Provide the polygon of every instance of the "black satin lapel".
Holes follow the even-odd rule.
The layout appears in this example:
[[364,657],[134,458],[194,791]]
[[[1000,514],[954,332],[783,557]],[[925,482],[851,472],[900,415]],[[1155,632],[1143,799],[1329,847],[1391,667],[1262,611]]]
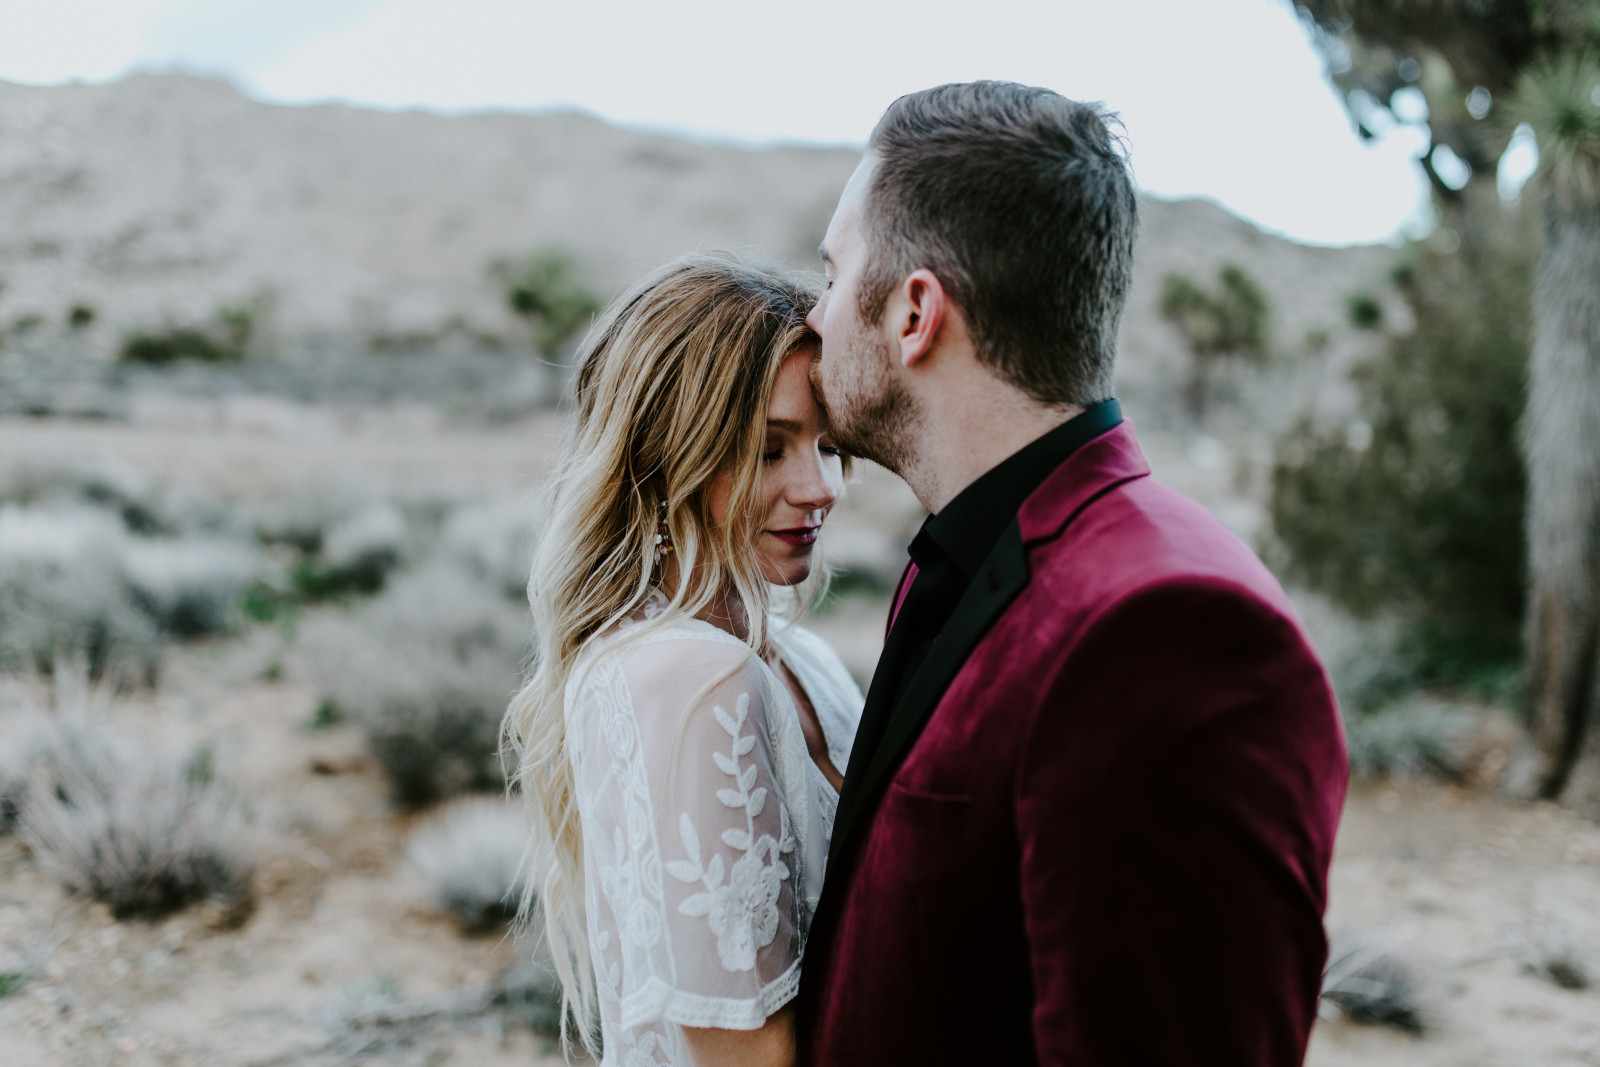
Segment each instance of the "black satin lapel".
[[891,629],[865,696],[862,713],[853,742],[850,760],[845,769],[845,782],[841,795],[841,805],[846,804],[854,793],[849,769],[858,762],[867,763],[882,736],[892,710],[893,691],[901,672],[901,663],[906,655],[907,635]]
[[828,882],[834,882],[835,861],[848,854],[852,837],[875,806],[883,781],[894,773],[957,672],[995,619],[1027,584],[1028,573],[1018,525],[1014,520],[997,542],[901,696],[891,709],[860,776],[848,775],[841,797],[830,847]]

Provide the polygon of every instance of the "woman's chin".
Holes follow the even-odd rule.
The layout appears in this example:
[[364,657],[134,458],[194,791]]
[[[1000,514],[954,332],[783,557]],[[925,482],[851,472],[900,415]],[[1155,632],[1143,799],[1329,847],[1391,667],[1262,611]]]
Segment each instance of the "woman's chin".
[[809,552],[804,557],[781,561],[768,561],[763,568],[763,576],[770,584],[780,586],[794,586],[804,582],[812,573],[812,563]]

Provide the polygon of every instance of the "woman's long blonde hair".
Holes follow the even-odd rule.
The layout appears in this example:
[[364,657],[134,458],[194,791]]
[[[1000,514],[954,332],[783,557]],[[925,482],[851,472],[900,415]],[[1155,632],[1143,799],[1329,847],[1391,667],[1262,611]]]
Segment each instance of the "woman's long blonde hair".
[[[563,1020],[570,1014],[584,1046],[593,1052],[594,988],[584,913],[582,839],[574,797],[564,706],[566,687],[584,643],[639,609],[657,586],[656,537],[664,522],[676,554],[678,581],[668,592],[672,611],[695,617],[732,590],[744,611],[752,650],[764,647],[768,609],[767,589],[752,548],[763,516],[756,514],[767,408],[781,363],[794,349],[817,341],[803,320],[816,299],[813,287],[787,271],[726,255],[696,254],[668,264],[612,303],[583,342],[576,380],[576,420],[544,491],[544,519],[528,586],[535,636],[534,670],[507,710],[504,741],[516,757],[515,778],[532,810],[535,830],[532,864],[543,880],[530,879],[520,909],[529,920],[537,902],[563,993]],[[732,474],[725,524],[712,522],[708,491],[717,475]]]

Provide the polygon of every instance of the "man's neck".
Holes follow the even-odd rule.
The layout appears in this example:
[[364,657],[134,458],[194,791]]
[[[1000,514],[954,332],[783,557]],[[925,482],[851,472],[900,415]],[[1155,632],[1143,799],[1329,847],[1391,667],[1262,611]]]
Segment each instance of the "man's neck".
[[938,397],[924,400],[915,449],[901,474],[925,508],[935,515],[978,478],[1033,441],[1084,411],[1076,405],[1044,406],[1010,386],[991,378],[984,382],[973,382],[971,389],[942,389]]

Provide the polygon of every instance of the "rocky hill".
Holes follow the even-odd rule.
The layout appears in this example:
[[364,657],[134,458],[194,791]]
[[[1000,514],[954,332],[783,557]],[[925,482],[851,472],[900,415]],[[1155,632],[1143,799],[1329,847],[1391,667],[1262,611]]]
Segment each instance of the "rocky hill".
[[[496,266],[545,248],[567,250],[602,297],[673,255],[696,248],[742,248],[809,266],[838,192],[858,158],[854,149],[810,147],[750,148],[695,142],[614,127],[587,115],[566,113],[447,116],[335,106],[285,107],[254,102],[224,82],[165,74],[137,75],[111,84],[28,87],[0,82],[0,360],[108,362],[131,333],[213,321],[230,309],[249,308],[259,319],[251,349],[258,358],[334,364],[380,347],[458,353],[526,346],[525,327],[508,308]],[[1240,262],[1260,280],[1274,302],[1276,347],[1296,355],[1308,330],[1329,327],[1338,341],[1350,292],[1378,287],[1388,250],[1310,248],[1264,233],[1208,202],[1145,199],[1137,288],[1124,333],[1124,389],[1160,391],[1185,358],[1177,339],[1154,312],[1160,280],[1169,270],[1187,270],[1204,281],[1222,261]],[[1339,342],[1318,357],[1343,362]]]

